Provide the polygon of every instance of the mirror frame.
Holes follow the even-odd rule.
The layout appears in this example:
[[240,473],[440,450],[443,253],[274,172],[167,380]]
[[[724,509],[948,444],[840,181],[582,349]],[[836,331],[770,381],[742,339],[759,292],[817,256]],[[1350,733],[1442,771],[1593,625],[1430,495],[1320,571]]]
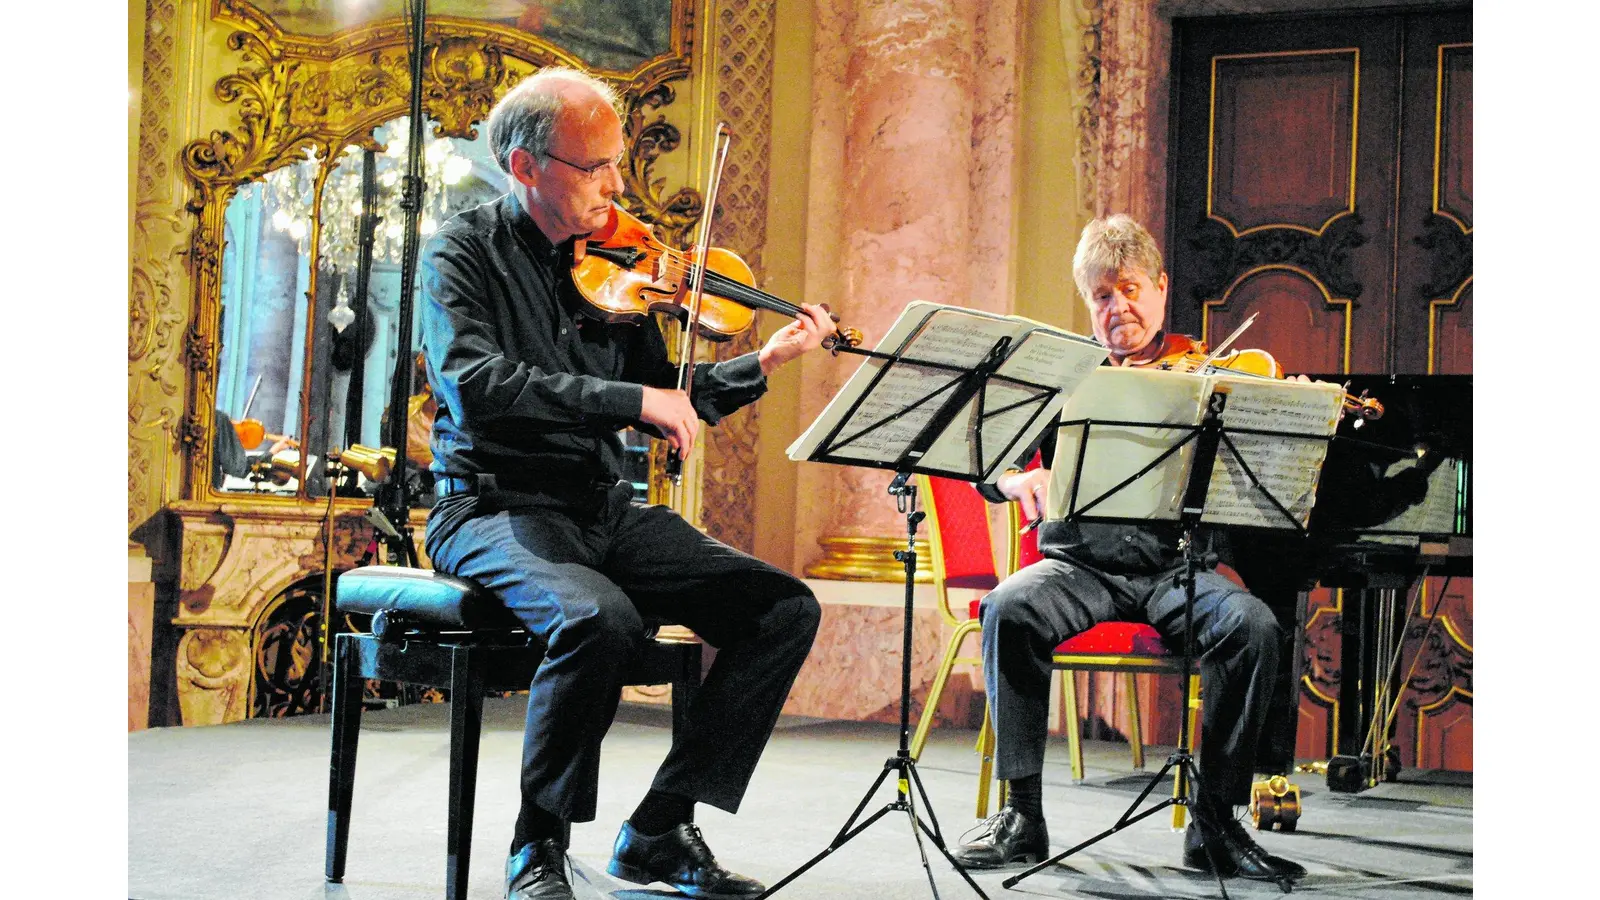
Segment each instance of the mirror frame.
[[[181,436],[184,498],[299,507],[325,500],[307,493],[303,458],[295,495],[250,494],[213,489],[211,479],[221,325],[221,267],[225,212],[240,187],[301,159],[309,148],[324,162],[315,181],[309,242],[310,281],[303,302],[311,306],[318,291],[323,186],[347,145],[372,146],[374,128],[409,113],[409,42],[404,21],[386,20],[324,40],[287,36],[250,4],[213,0],[213,19],[241,27],[227,36],[226,45],[243,59],[236,72],[219,78],[212,91],[225,104],[238,104],[239,133],[217,130],[184,146],[180,161],[191,191],[185,209],[196,217],[185,255],[191,275],[191,314],[183,354],[189,374]],[[665,194],[664,180],[652,172],[657,158],[680,147],[683,133],[660,112],[676,99],[675,83],[690,79],[695,0],[673,0],[670,52],[627,72],[590,68],[566,51],[521,30],[457,19],[429,20],[425,29],[423,109],[434,122],[433,134],[471,140],[497,100],[524,77],[546,64],[579,67],[613,84],[621,98],[628,163],[624,172],[624,206],[655,226],[665,240],[684,243],[704,207],[699,191],[685,187]],[[299,435],[308,434],[311,412],[310,387],[319,328],[308,313]]]

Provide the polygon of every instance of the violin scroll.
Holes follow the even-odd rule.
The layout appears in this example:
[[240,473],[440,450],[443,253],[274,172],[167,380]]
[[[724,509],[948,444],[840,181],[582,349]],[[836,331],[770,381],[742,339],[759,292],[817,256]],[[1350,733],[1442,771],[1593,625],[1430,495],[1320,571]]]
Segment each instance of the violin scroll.
[[[860,330],[852,327],[840,327],[833,333],[824,338],[821,344],[821,348],[830,352],[835,356],[844,350],[858,348],[864,340],[864,335]],[[838,317],[834,317],[836,322]]]

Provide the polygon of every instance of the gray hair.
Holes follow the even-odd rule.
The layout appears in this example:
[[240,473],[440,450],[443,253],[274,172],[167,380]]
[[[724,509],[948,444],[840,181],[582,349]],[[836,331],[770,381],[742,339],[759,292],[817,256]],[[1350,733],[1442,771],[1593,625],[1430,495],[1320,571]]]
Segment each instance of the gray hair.
[[555,122],[572,101],[571,86],[580,85],[590,89],[615,110],[618,104],[616,93],[607,83],[575,69],[563,67],[547,67],[521,81],[496,104],[487,120],[487,136],[492,155],[502,171],[510,173],[510,153],[519,147],[532,154],[541,169],[549,162],[548,152]]
[[1153,282],[1164,272],[1162,256],[1153,236],[1129,215],[1120,213],[1091,221],[1083,230],[1073,259],[1073,276],[1081,296],[1086,303],[1092,302],[1093,281],[1105,273],[1132,267],[1141,269]]

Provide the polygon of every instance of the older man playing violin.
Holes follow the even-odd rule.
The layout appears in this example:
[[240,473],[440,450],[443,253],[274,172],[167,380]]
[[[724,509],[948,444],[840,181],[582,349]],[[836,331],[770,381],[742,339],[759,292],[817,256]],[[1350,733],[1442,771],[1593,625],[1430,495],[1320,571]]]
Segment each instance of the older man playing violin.
[[666,508],[632,503],[630,484],[621,480],[623,452],[618,430],[630,427],[653,433],[687,456],[701,420],[712,424],[763,395],[769,373],[816,346],[834,330],[826,310],[808,305],[757,352],[695,369],[690,393],[678,390],[661,334],[653,323],[613,324],[587,317],[571,278],[574,240],[604,226],[622,185],[623,131],[607,85],[573,70],[545,69],[517,85],[494,109],[486,125],[493,156],[508,176],[508,195],[455,216],[432,237],[422,255],[422,341],[438,411],[431,439],[438,498],[429,518],[425,547],[437,569],[476,580],[495,594],[549,649],[530,686],[521,778],[521,804],[506,866],[508,898],[572,898],[565,857],[567,825],[595,818],[599,751],[620,697],[619,681],[644,634],[642,616],[685,624],[720,651],[646,796],[622,827],[608,871],[636,883],[663,882],[695,898],[738,898],[759,895],[764,886],[719,865],[692,820],[696,802],[735,812],[789,690],[813,640],[821,612],[810,590],[789,574],[712,539]]
[[[1009,801],[956,856],[970,868],[993,868],[1016,862],[1036,862],[1050,855],[1040,787],[1046,743],[1051,649],[1102,621],[1149,622],[1174,646],[1183,639],[1185,594],[1176,577],[1182,568],[1177,524],[1133,525],[1045,521],[1039,529],[1039,546],[1045,558],[1008,578],[982,600],[981,614],[986,688],[996,733],[995,775],[1009,781]],[[1294,878],[1305,873],[1303,867],[1264,851],[1234,817],[1233,806],[1248,802],[1256,752],[1280,661],[1281,631],[1273,613],[1257,598],[1208,567],[1198,575],[1194,620],[1195,648],[1205,689],[1198,768],[1200,790],[1197,817],[1220,827],[1205,832],[1190,824],[1182,860],[1188,866],[1256,879]],[[1154,363],[1169,342],[1163,332],[1168,284],[1160,253],[1149,233],[1125,214],[1092,221],[1082,234],[1074,259],[1073,276],[1091,315],[1095,337],[1110,349],[1109,364],[1128,366]],[[1012,470],[980,490],[993,502],[1017,501],[1028,519],[1040,517],[1052,473],[1046,469]],[[1018,461],[1040,450],[1047,466],[1054,457],[1054,429]]]

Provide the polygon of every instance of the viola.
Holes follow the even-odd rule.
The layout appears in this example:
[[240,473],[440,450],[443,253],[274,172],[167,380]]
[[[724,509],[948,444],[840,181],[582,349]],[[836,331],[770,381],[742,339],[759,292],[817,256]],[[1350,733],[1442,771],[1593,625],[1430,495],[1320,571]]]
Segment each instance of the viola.
[[[1268,351],[1257,349],[1235,349],[1211,358],[1206,342],[1183,335],[1169,333],[1164,337],[1156,356],[1134,364],[1184,372],[1198,372],[1227,371],[1259,377],[1285,379],[1284,369]],[[1344,392],[1342,402],[1344,415],[1354,414],[1364,421],[1380,419],[1384,412],[1383,404],[1363,391],[1359,396]]]
[[[696,272],[695,255],[674,249],[655,237],[650,226],[614,204],[606,227],[575,242],[572,279],[595,317],[607,322],[638,322],[655,312],[667,312],[682,321],[687,321],[691,282]],[[703,294],[700,305],[697,334],[713,341],[726,341],[752,327],[758,310],[763,309],[797,317],[803,313],[796,305],[754,287],[753,271],[736,253],[723,247],[710,247],[704,254]],[[855,349],[863,340],[860,330],[844,328],[824,339],[822,346],[835,353]]]

